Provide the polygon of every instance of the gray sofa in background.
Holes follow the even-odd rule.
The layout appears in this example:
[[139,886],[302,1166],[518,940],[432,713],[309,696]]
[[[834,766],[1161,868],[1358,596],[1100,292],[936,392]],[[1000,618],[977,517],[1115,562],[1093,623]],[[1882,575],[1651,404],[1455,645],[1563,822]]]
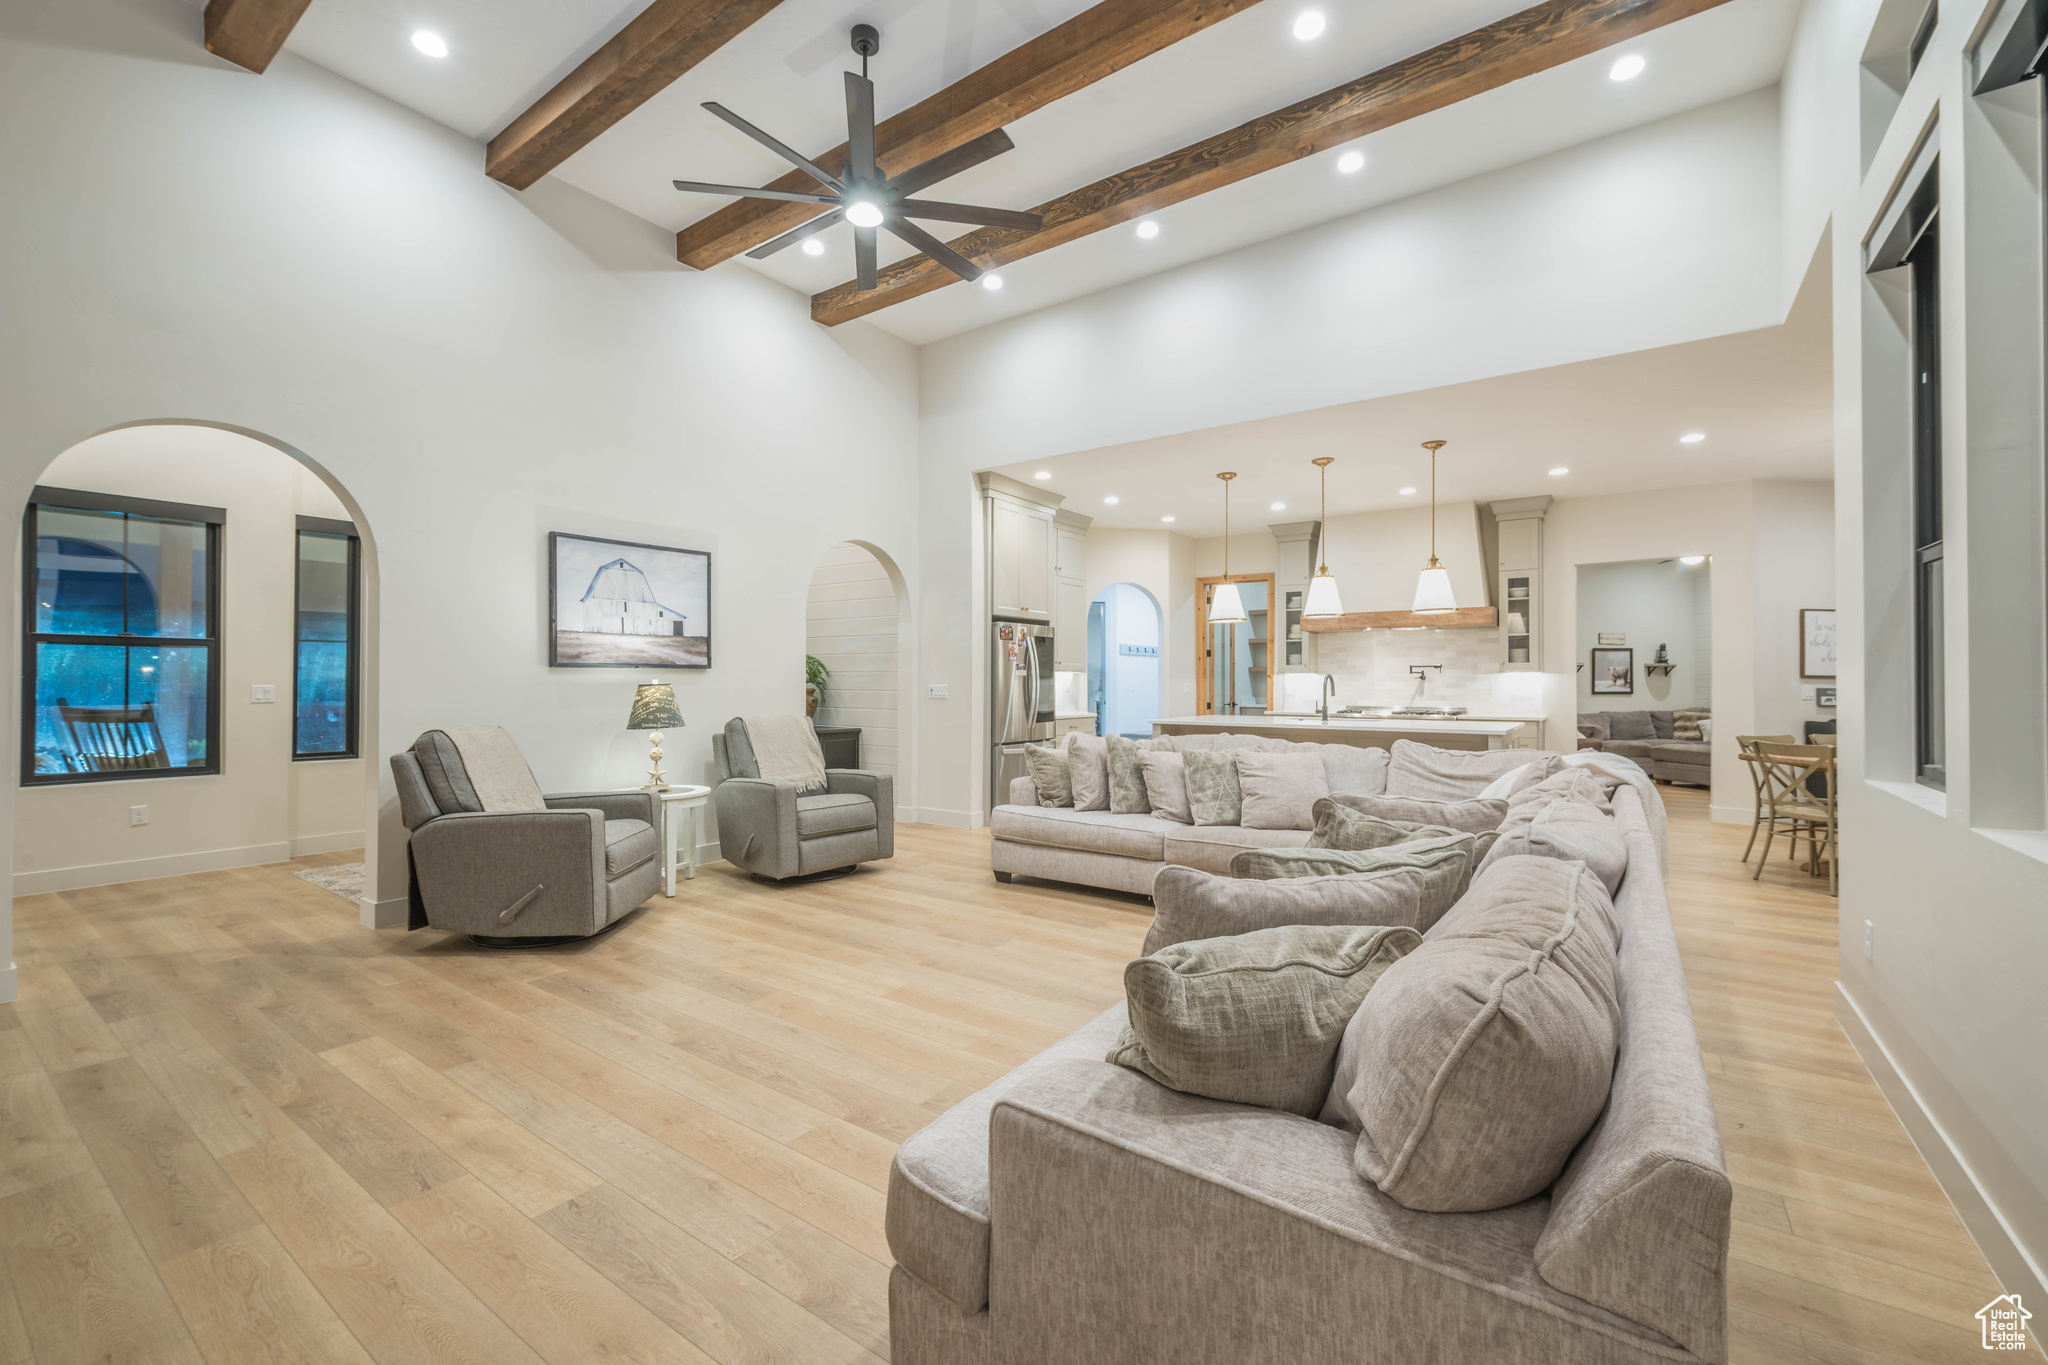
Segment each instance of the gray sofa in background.
[[605,930],[655,894],[661,883],[659,808],[655,795],[644,791],[571,793],[537,796],[545,810],[486,813],[455,745],[443,731],[428,731],[390,760],[404,821],[410,831],[410,854],[427,927],[466,934],[485,947],[538,947],[585,938]]
[[[1711,773],[1711,746],[1707,742],[1674,739],[1674,711],[1668,710],[1580,712],[1577,716],[1579,747],[1600,749],[1632,759],[1656,780],[1710,786]],[[1684,709],[1708,713],[1709,707],[1691,707]]]
[[1615,902],[1619,925],[1619,1047],[1608,1105],[1549,1191],[1513,1206],[1477,1213],[1428,1213],[1401,1207],[1354,1169],[1355,1134],[1305,1117],[1184,1094],[1104,1060],[1125,1022],[1122,1004],[954,1108],[900,1146],[887,1196],[892,1360],[898,1365],[976,1365],[1356,1362],[1361,1365],[1647,1365],[1651,1362],[1726,1362],[1727,1252],[1732,1195],[1653,839],[1638,789],[1624,784],[1612,798],[1629,859]]
[[893,857],[893,779],[889,774],[853,769],[828,769],[824,791],[799,795],[794,783],[762,778],[742,720],[735,718],[712,737],[716,778],[713,795],[722,857],[761,880],[775,881],[853,870],[858,864]]

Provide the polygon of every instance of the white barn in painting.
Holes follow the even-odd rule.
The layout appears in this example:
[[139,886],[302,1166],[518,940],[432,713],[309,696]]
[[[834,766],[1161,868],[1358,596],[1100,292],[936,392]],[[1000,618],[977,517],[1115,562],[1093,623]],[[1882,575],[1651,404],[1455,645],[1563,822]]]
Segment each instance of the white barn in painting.
[[685,636],[685,614],[658,603],[644,571],[623,556],[599,567],[577,606],[577,624],[563,623],[563,628],[587,632],[647,636]]

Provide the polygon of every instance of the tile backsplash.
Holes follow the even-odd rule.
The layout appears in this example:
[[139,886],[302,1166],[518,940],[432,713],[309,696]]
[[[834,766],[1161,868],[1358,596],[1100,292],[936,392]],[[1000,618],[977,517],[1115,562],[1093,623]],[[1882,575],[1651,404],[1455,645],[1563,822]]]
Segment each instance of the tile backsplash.
[[[1474,712],[1519,714],[1540,712],[1538,676],[1523,672],[1501,673],[1505,645],[1497,631],[1472,629],[1408,629],[1325,633],[1317,637],[1317,658],[1321,671],[1333,675],[1339,704],[1391,706],[1414,704],[1462,707]],[[1410,665],[1442,665],[1429,670],[1418,697],[1416,676],[1408,672]]]

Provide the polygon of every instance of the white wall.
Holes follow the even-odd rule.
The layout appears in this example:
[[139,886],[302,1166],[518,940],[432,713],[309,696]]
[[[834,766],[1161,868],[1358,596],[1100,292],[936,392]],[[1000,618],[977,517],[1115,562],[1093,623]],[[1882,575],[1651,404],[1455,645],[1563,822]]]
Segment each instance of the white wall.
[[[203,53],[198,10],[175,0],[5,0],[0,19],[0,287],[0,413],[0,499],[18,509],[53,458],[85,437],[123,423],[179,416],[235,424],[292,447],[331,480],[363,530],[374,581],[403,587],[385,595],[367,652],[382,668],[367,732],[383,814],[371,831],[381,912],[402,909],[404,857],[383,757],[434,724],[487,721],[510,729],[547,790],[637,782],[645,739],[624,729],[634,671],[546,668],[546,533],[564,530],[713,552],[713,668],[674,679],[689,728],[674,737],[674,772],[704,781],[711,730],[739,712],[801,707],[806,584],[825,548],[850,539],[881,546],[917,585],[916,372],[910,348],[863,325],[817,329],[802,298],[743,269],[693,273],[675,263],[670,235],[552,180],[517,195],[482,176],[479,145],[285,53],[260,78]],[[12,637],[0,666],[15,674]]]
[[807,652],[823,661],[830,671],[825,688],[825,702],[815,718],[819,724],[860,727],[862,768],[896,775],[899,769],[900,644],[898,591],[886,568],[868,549],[844,543],[827,550],[813,572],[807,595]]
[[[364,759],[293,761],[293,633],[297,514],[344,519],[347,514],[326,486],[297,462],[266,445],[209,427],[139,427],[108,433],[75,446],[48,465],[40,480],[53,487],[219,507],[227,513],[222,535],[221,640],[222,752],[219,774],[21,788],[16,798],[14,892],[32,894],[259,863],[360,846],[364,836]],[[260,682],[274,685],[276,702],[252,703],[250,687]],[[149,824],[130,825],[129,807],[148,805]]]
[[[1589,665],[1575,672],[1578,711],[1692,709],[1711,693],[1710,656],[1697,650],[1696,610],[1710,604],[1711,562],[1689,567],[1673,559],[1577,565],[1577,650],[1571,663]],[[1601,634],[1621,634],[1634,652],[1634,695],[1593,694],[1590,658]],[[1653,674],[1649,670],[1663,644],[1672,670]]]
[[1096,597],[1104,606],[1104,714],[1101,718],[1103,734],[1151,734],[1151,722],[1159,717],[1163,659],[1160,654],[1123,655],[1122,645],[1158,650],[1163,642],[1161,614],[1148,593],[1128,582],[1111,585]]
[[1159,716],[1190,714],[1194,708],[1195,649],[1194,622],[1195,540],[1174,533],[1090,528],[1087,541],[1088,589],[1091,601],[1116,583],[1130,583],[1144,590],[1160,608],[1162,619]]

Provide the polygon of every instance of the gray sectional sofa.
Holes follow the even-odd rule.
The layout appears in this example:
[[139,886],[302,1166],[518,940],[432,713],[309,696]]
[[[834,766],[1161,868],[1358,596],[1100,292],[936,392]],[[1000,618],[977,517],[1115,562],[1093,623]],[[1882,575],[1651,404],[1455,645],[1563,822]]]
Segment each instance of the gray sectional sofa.
[[[1618,927],[1618,1050],[1607,1105],[1549,1190],[1511,1206],[1478,1213],[1424,1213],[1395,1202],[1355,1170],[1352,1131],[1293,1114],[1195,1097],[1103,1060],[1126,1022],[1122,1003],[907,1139],[892,1165],[885,1227],[897,1263],[891,1275],[892,1359],[899,1365],[1035,1365],[1039,1362],[1359,1362],[1363,1365],[1556,1365],[1726,1361],[1726,1268],[1732,1194],[1691,1014],[1656,847],[1640,788],[1624,784],[1611,797],[1627,860],[1613,903]],[[1134,834],[1106,838],[1068,871],[1129,870],[1093,859],[1159,862]],[[1013,836],[1017,858],[1039,846]]]
[[[1655,780],[1709,786],[1711,775],[1711,746],[1707,742],[1674,738],[1674,710],[1580,712],[1576,719],[1581,748],[1595,748],[1626,757],[1637,763]],[[1707,713],[1706,706],[1688,709]]]

